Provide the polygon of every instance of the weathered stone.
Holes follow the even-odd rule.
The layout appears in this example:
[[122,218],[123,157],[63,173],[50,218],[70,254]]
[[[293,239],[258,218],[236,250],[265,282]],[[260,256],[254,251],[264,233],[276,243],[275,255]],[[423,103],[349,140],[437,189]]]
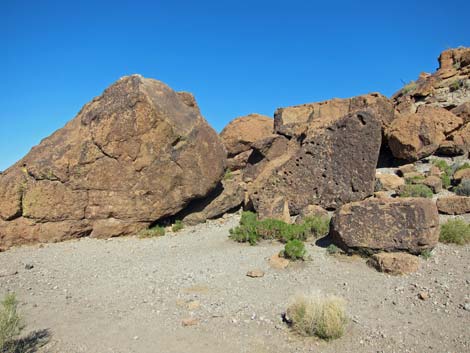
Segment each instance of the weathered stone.
[[394,120],[386,132],[390,149],[396,158],[412,161],[418,160],[422,158],[430,155],[436,151],[441,143],[446,139],[446,135],[460,127],[463,123],[462,119],[444,109],[438,107],[424,106],[420,106],[416,113],[405,114]]
[[470,123],[468,123],[450,134],[445,141],[441,142],[440,147],[439,145],[438,153],[445,155],[453,156],[464,155],[470,151]]
[[362,112],[351,114],[336,120],[329,118],[325,121],[318,119],[312,121],[305,132],[305,137],[299,142],[292,142],[286,153],[268,163],[254,182],[250,190],[250,197],[254,207],[261,215],[270,212],[274,205],[279,204],[278,199],[283,197],[288,203],[291,216],[299,214],[302,209],[308,205],[319,205],[327,209],[334,209],[345,203],[362,199],[373,194],[375,177],[375,168],[377,163],[381,140],[381,133],[380,122],[369,113]]
[[444,214],[457,215],[463,214],[470,213],[470,197],[464,196],[447,196],[445,197],[441,197],[437,199],[437,207],[439,212]]
[[234,171],[241,170],[245,168],[249,159],[250,155],[252,154],[253,150],[248,150],[240,153],[233,157],[227,159],[227,170]]
[[440,169],[440,168],[434,165],[431,165],[431,166],[428,173],[429,176],[435,176],[439,177],[441,176],[443,172]]
[[[469,102],[466,102],[452,109],[451,112],[457,116],[462,118],[465,124],[470,123],[470,101]],[[470,99],[470,97],[469,96],[469,101]]]
[[271,267],[275,269],[284,269],[289,265],[290,261],[287,259],[280,257],[278,253],[277,253],[270,257],[269,262],[270,267]]
[[423,180],[423,184],[431,188],[432,192],[436,194],[442,191],[442,179],[436,176],[428,176]]
[[295,223],[299,224],[305,221],[306,218],[311,217],[316,217],[329,218],[329,216],[328,211],[317,205],[308,205],[301,210],[299,216],[296,218]]
[[229,157],[232,157],[240,153],[250,150],[252,144],[256,141],[267,137],[273,134],[273,119],[259,114],[250,114],[250,115],[234,119],[224,128],[220,134],[220,137],[227,151]]
[[245,195],[244,183],[241,180],[241,174],[234,174],[229,178],[225,178],[208,197],[202,200],[196,200],[180,213],[179,217],[182,217],[184,223],[191,225],[204,222],[209,219],[217,218],[225,213],[236,209],[240,207],[244,201]]
[[422,198],[403,198],[399,199],[371,199],[347,204],[337,210],[332,220],[330,233],[335,243],[347,251],[373,252],[384,251],[404,251],[416,254],[428,249],[432,249],[437,244],[439,236],[439,219],[436,206],[431,200]]
[[388,174],[376,173],[376,178],[380,183],[382,187],[381,190],[388,191],[394,191],[398,189],[401,186],[405,184],[405,180],[396,175],[392,174]]
[[77,116],[64,127],[45,139],[20,161],[0,175],[0,246],[39,241],[55,241],[89,235],[103,237],[132,233],[163,217],[175,214],[187,205],[190,200],[206,196],[218,183],[224,172],[225,151],[217,135],[200,114],[194,99],[189,93],[177,93],[161,82],[132,75],[121,79],[105,90],[103,94],[84,106]]
[[453,176],[453,179],[458,182],[459,182],[466,179],[470,179],[470,168],[465,168],[456,171]]
[[425,177],[422,173],[416,172],[409,172],[411,173],[406,173],[403,175],[403,179],[406,181],[408,181],[414,184],[422,184],[425,178]]
[[395,111],[392,103],[384,96],[378,93],[369,94],[345,99],[333,99],[321,102],[301,105],[285,108],[280,108],[275,112],[274,121],[274,128],[276,133],[288,136],[299,136],[303,134],[314,121],[322,121],[326,123],[337,120],[343,116],[357,112],[366,110],[370,112],[379,119],[384,128],[388,127],[395,117]]
[[257,278],[264,277],[265,272],[259,269],[255,269],[247,272],[246,276],[253,278]]
[[374,254],[368,261],[368,264],[376,269],[380,272],[382,272],[393,275],[400,275],[407,274],[415,272],[419,269],[419,257],[409,254],[400,252],[390,253],[383,252],[383,253]]
[[417,172],[416,167],[414,164],[407,164],[400,166],[397,170],[397,174],[400,176],[404,177],[406,173],[412,173]]

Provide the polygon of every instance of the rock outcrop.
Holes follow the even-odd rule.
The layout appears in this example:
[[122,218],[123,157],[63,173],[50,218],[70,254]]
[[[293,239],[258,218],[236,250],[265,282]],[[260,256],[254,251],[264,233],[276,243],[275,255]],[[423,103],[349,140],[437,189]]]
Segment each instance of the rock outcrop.
[[[379,119],[367,112],[357,112],[342,117],[334,116],[324,116],[320,118],[311,120],[307,126],[303,128],[303,135],[295,139],[286,140],[284,144],[286,152],[266,163],[250,188],[250,198],[255,209],[259,214],[261,218],[275,216],[270,213],[275,209],[285,214],[284,203],[287,202],[290,215],[297,215],[308,205],[319,205],[326,209],[334,209],[345,203],[360,200],[373,194],[374,188],[375,172],[381,141],[381,124]],[[284,114],[289,115],[289,108],[283,108]],[[291,109],[297,110],[297,106]]]
[[0,175],[0,245],[6,247],[17,244],[41,241],[55,241],[81,236],[108,237],[132,233],[163,217],[175,214],[185,207],[191,200],[204,197],[218,184],[224,173],[225,151],[216,133],[202,117],[192,95],[184,92],[178,93],[161,82],[133,75],[121,79],[105,90],[103,94],[84,106],[77,116],[64,127],[45,139],[20,161]]
[[386,133],[390,149],[395,157],[401,159],[409,161],[415,161],[433,154],[448,135],[462,126],[463,122],[461,118],[442,108],[424,105],[419,107],[416,113],[403,114],[392,122]]
[[355,251],[370,253],[382,251],[403,251],[418,254],[425,250],[431,249],[437,244],[439,236],[439,218],[436,206],[431,199],[417,198],[402,198],[398,199],[372,199],[346,204],[337,211],[332,219],[330,233],[334,242],[346,251],[350,252]]

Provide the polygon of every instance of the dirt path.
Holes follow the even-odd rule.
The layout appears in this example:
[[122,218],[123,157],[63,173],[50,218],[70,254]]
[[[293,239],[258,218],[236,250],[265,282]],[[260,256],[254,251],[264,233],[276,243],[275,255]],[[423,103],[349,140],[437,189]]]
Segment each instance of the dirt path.
[[[412,352],[461,353],[470,352],[470,311],[464,310],[464,304],[470,301],[470,246],[463,247],[439,245],[430,260],[422,262],[420,272],[406,277],[392,277],[378,273],[366,266],[363,259],[328,256],[324,249],[310,243],[308,249],[312,260],[280,270],[270,268],[267,259],[282,248],[279,243],[266,243],[253,247],[232,242],[227,237],[229,229],[239,223],[236,215],[225,219],[186,229],[177,234],[154,239],[120,238],[105,241],[90,239],[48,245],[14,249],[0,254],[0,296],[9,291],[16,292],[21,303],[20,309],[27,319],[26,332],[49,329],[48,343],[40,348],[39,352],[70,353],[84,352],[91,353],[156,353],[203,353],[351,352]],[[281,321],[281,315],[293,295],[312,291],[343,296],[348,302],[350,321],[345,337],[328,343],[314,339],[295,336]],[[257,267],[266,272],[263,278],[248,278],[246,272]],[[182,327],[182,319],[193,318],[199,320],[196,326]],[[420,291],[429,292],[430,298],[424,301],[417,298]],[[26,269],[25,264],[34,265],[32,269]]]

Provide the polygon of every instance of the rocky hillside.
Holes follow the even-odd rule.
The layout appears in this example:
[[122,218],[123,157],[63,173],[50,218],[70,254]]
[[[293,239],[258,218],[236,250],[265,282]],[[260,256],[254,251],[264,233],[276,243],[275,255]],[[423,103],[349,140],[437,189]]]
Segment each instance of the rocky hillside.
[[[467,158],[470,146],[470,48],[458,48],[443,52],[439,58],[440,67],[434,74],[421,74],[418,80],[407,85],[390,99],[378,93],[282,108],[275,112],[274,119],[255,114],[235,119],[218,136],[201,115],[193,95],[185,92],[176,92],[161,82],[136,75],[122,78],[85,106],[73,120],[35,147],[24,158],[0,175],[0,249],[26,243],[59,241],[83,236],[108,237],[132,234],[153,225],[179,220],[189,224],[202,222],[241,207],[256,211],[260,219],[275,218],[291,222],[299,215],[317,212],[337,211],[331,230],[339,243],[350,249],[369,247],[375,250],[403,250],[418,253],[435,245],[439,226],[437,206],[432,200],[396,199],[412,176],[397,176],[398,169],[388,169],[385,177],[376,175],[379,161],[387,161],[385,167],[395,167],[408,162],[421,161],[433,155]],[[424,172],[415,171],[413,181],[426,183],[437,189],[444,175],[457,185],[467,178],[426,167]],[[391,227],[390,238],[372,241],[378,228]],[[371,225],[371,215],[385,222]],[[370,226],[367,235],[362,232],[363,224]],[[450,184],[443,187],[450,192]]]

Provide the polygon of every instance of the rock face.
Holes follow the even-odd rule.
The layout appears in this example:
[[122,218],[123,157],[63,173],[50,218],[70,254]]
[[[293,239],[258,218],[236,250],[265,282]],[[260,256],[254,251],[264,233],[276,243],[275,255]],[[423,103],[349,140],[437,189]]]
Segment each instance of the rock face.
[[441,197],[437,199],[437,207],[440,213],[455,215],[465,214],[470,212],[470,197],[462,196],[450,196],[446,197]]
[[[375,172],[381,141],[381,122],[371,114],[366,112],[359,112],[340,117],[334,117],[328,116],[312,120],[305,129],[302,138],[286,140],[284,146],[287,151],[278,157],[267,162],[252,185],[250,191],[250,198],[254,207],[261,217],[270,217],[270,213],[274,206],[278,211],[283,208],[284,200],[288,205],[290,214],[295,215],[300,213],[302,209],[309,205],[319,205],[327,209],[334,209],[345,203],[362,199],[373,194],[374,188]],[[288,114],[289,108],[284,108],[284,114]],[[297,110],[297,106],[291,109]]]
[[224,173],[225,151],[217,135],[201,115],[193,97],[188,93],[177,93],[161,82],[132,75],[121,79],[105,90],[103,94],[84,106],[77,116],[64,127],[45,139],[20,161],[0,175],[0,244],[4,247],[23,243],[41,241],[53,241],[82,236],[106,237],[132,233],[163,217],[177,213],[193,199],[204,197],[216,186]]
[[370,199],[345,205],[336,212],[332,220],[330,233],[335,243],[347,251],[360,251],[368,253],[382,251],[404,251],[417,254],[427,249],[431,249],[437,244],[439,236],[439,219],[436,205],[431,200],[422,198],[402,198],[400,199]]
[[390,149],[395,157],[401,159],[411,161],[415,161],[430,155],[436,151],[449,134],[459,128],[463,123],[463,119],[442,108],[429,106],[420,106],[416,113],[403,114],[392,122],[386,133]]
[[470,48],[458,48],[456,49],[450,49],[442,52],[439,58],[439,69],[433,74],[422,74],[418,80],[409,84],[395,94],[392,98],[396,105],[396,109],[401,113],[407,114],[416,112],[418,106],[425,105],[429,105],[444,108],[449,110],[470,101]]
[[407,274],[415,272],[419,269],[419,257],[405,253],[398,253],[381,253],[372,255],[368,262],[369,265],[375,268],[380,272],[387,273],[393,275],[400,275]]
[[395,117],[395,111],[392,102],[382,95],[378,93],[369,94],[345,99],[332,99],[327,101],[296,106],[285,108],[280,108],[275,112],[274,123],[275,132],[290,137],[295,136],[299,136],[305,132],[312,122],[317,121],[336,120],[344,116],[355,112],[367,110],[379,119],[384,128],[388,127]]

